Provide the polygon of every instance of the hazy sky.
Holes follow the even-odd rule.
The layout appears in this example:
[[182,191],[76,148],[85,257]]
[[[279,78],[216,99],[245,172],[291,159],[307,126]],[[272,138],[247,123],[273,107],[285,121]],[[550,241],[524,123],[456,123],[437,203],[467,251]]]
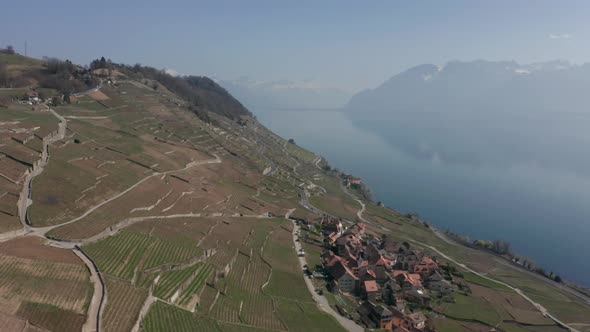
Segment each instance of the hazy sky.
[[394,74],[411,66],[423,63],[441,64],[454,59],[514,60],[525,63],[559,58],[579,63],[590,61],[590,1],[379,1],[257,1],[253,0],[217,1],[74,1],[14,1],[4,5],[0,25],[0,45],[13,44],[21,53],[27,40],[31,56],[47,55],[71,59],[78,63],[87,63],[92,59],[103,55],[117,62],[140,63],[160,68],[171,68],[185,74],[204,74],[224,79],[231,79],[244,76],[260,80],[315,80],[323,85],[355,91],[377,85]]

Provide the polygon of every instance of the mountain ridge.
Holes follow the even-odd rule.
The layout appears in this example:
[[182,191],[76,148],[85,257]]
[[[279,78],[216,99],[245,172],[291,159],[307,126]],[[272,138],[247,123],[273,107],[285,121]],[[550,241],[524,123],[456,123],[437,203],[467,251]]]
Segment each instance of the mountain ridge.
[[431,64],[418,65],[395,75],[374,89],[368,89],[355,94],[346,105],[345,110],[361,109],[372,112],[397,111],[440,111],[448,108],[460,111],[470,111],[480,109],[490,110],[499,109],[513,111],[532,109],[549,111],[566,110],[570,111],[579,109],[589,102],[590,98],[584,91],[583,87],[590,84],[590,64],[573,65],[563,60],[558,60],[522,65],[514,61],[497,61],[476,60],[467,62],[461,61],[450,61],[441,67]]

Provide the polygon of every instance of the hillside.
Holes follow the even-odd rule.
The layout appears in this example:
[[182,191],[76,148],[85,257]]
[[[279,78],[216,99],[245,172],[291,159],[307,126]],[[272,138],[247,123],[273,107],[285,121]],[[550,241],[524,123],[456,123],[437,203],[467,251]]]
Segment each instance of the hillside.
[[[565,286],[541,279],[487,252],[466,248],[436,234],[420,220],[364,200],[358,191],[360,180],[335,172],[322,158],[274,134],[255,120],[231,95],[207,78],[190,77],[172,80],[149,69],[117,65],[117,78],[88,71],[97,88],[64,96],[56,89],[55,98],[38,103],[30,87],[4,88],[0,93],[8,97],[0,110],[0,316],[2,331],[360,331],[379,323],[374,313],[395,313],[395,317],[385,317],[384,327],[444,331],[470,330],[483,331],[495,327],[503,331],[564,331],[563,322],[580,324],[583,332],[590,323],[588,301],[570,292]],[[345,277],[375,288],[345,291]],[[340,274],[331,267],[341,264]],[[353,273],[348,264],[358,264]],[[337,235],[327,231],[335,226]]]
[[[252,113],[247,109],[236,99],[222,87],[210,78],[203,76],[173,76],[163,71],[150,67],[137,65],[131,66],[110,63],[102,64],[99,60],[95,60],[95,68],[118,71],[138,81],[155,81],[163,86],[171,92],[181,97],[197,109],[209,111],[236,120],[244,116],[252,116]],[[158,85],[148,83],[152,88],[157,89]]]

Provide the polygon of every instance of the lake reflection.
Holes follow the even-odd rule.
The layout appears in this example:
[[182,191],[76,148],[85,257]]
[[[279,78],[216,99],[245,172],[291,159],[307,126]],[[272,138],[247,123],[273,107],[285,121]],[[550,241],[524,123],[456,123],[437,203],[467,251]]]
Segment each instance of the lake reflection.
[[518,254],[529,256],[547,270],[556,271],[570,280],[590,285],[590,261],[586,257],[590,252],[590,226],[588,222],[590,207],[590,131],[584,130],[590,123],[586,117],[572,115],[565,120],[547,115],[540,117],[514,116],[500,120],[465,115],[447,116],[419,114],[396,115],[395,119],[352,120],[346,113],[321,111],[259,111],[255,112],[261,122],[285,138],[294,138],[296,143],[326,157],[333,166],[361,177],[370,187],[377,198],[386,204],[404,212],[417,212],[426,220],[443,229],[448,228],[475,238],[509,240]]

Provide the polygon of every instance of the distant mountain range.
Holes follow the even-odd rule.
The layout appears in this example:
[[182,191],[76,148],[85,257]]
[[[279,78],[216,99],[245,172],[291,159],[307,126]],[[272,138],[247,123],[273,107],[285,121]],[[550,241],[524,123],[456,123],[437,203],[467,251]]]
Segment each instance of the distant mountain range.
[[340,108],[344,106],[351,96],[351,94],[345,91],[333,88],[324,87],[313,81],[289,81],[285,80],[275,81],[257,81],[247,78],[242,78],[235,80],[222,80],[218,82],[233,95],[250,109],[254,111],[257,109],[323,109]]
[[398,111],[430,111],[434,112],[491,110],[512,112],[517,111],[559,111],[580,112],[585,111],[590,103],[590,94],[587,89],[590,85],[590,64],[573,65],[565,61],[554,61],[525,65],[521,65],[513,61],[501,61],[497,62],[479,60],[468,62],[452,61],[441,67],[430,64],[419,65],[396,75],[375,89],[365,90],[353,96],[345,107],[357,113],[374,113]]

